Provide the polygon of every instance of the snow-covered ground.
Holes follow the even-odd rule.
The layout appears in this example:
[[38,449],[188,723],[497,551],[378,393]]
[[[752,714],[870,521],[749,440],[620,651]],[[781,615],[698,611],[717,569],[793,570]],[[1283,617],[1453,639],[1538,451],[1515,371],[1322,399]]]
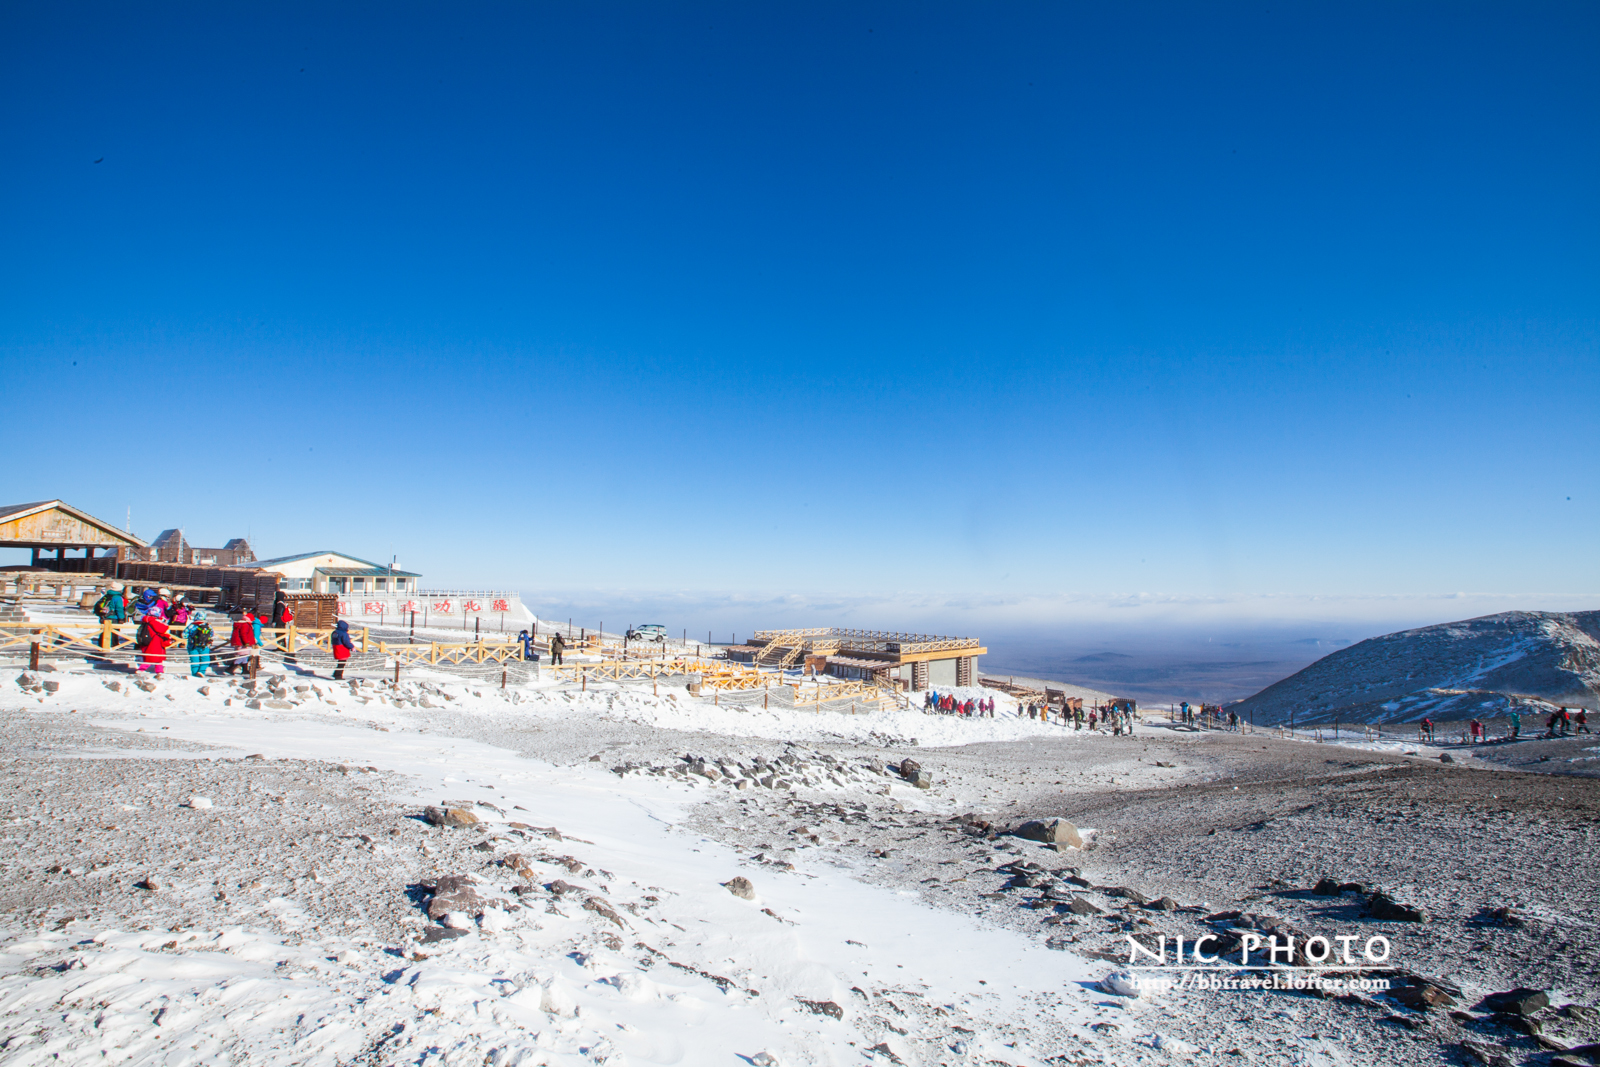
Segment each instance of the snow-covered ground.
[[[923,747],[1062,736],[1062,729],[1005,713],[979,720],[892,710],[853,715],[807,710],[716,707],[679,689],[653,696],[646,687],[503,690],[417,675],[399,689],[266,675],[257,689],[170,674],[146,692],[128,675],[78,669],[41,675],[53,692],[20,691],[8,674],[6,703],[37,729],[98,729],[99,743],[38,742],[49,762],[12,749],[9,774],[51,776],[6,817],[30,849],[13,854],[20,876],[50,890],[6,913],[0,951],[0,1062],[8,1064],[728,1064],[1012,1064],[1039,1067],[1068,1042],[1078,1060],[1182,1062],[1185,1047],[1156,1029],[1163,1008],[1097,991],[1109,967],[927,902],[913,891],[876,885],[820,856],[766,864],[686,827],[695,806],[734,787],[679,773],[614,774],[606,760],[580,758],[583,722],[602,720],[734,745],[741,739],[878,742]],[[887,810],[954,802],[909,787],[875,767],[796,770],[794,790]],[[447,874],[472,880],[462,909],[429,919],[424,886]],[[430,708],[506,732],[507,744],[438,733]],[[463,829],[429,826],[416,815],[445,803],[479,820]],[[303,819],[304,836],[267,847],[261,827]],[[365,807],[316,788],[314,775],[337,772]],[[779,805],[779,791],[748,783],[738,794],[759,808]],[[313,784],[264,785],[270,768]],[[738,875],[754,886],[747,900],[723,886]]]

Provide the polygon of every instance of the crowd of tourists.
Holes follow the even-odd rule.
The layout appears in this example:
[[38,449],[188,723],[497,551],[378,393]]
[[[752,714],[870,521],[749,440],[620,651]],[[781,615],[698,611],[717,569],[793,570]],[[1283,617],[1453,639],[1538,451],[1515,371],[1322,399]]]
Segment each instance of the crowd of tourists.
[[[293,624],[295,616],[291,604],[280,591],[268,616],[246,609],[234,620],[227,643],[219,644],[207,612],[190,604],[182,593],[176,594],[164,587],[146,588],[133,597],[121,582],[114,582],[94,605],[94,614],[104,622],[119,624],[132,621],[137,627],[133,642],[138,657],[136,671],[164,675],[169,648],[181,642],[188,652],[190,675],[199,678],[211,672],[233,674],[249,669],[250,660],[263,648],[277,649],[277,638],[263,629],[280,630]],[[354,649],[346,620],[337,621],[330,642],[335,662],[334,679],[342,679],[345,666]],[[113,633],[112,642],[120,644],[120,639]]]
[[927,713],[951,714],[969,717],[994,717],[996,703],[992,697],[980,699],[969,698],[960,700],[951,694],[939,694],[935,689],[925,692],[924,709]]
[[[1592,734],[1588,721],[1587,709],[1580,706],[1572,710],[1564,706],[1552,712],[1546,717],[1545,730],[1539,737],[1549,739],[1573,736],[1577,734]],[[1518,708],[1514,706],[1508,710],[1506,734],[1493,740],[1489,736],[1489,723],[1476,717],[1469,720],[1463,739],[1472,744],[1519,740],[1521,736],[1522,716]],[[1418,723],[1418,740],[1424,743],[1434,743],[1438,724],[1426,717]]]

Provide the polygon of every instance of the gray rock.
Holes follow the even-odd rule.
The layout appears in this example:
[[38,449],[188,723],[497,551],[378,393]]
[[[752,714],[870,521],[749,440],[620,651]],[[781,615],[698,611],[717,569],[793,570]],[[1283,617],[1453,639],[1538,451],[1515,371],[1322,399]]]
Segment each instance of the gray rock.
[[1068,905],[1067,909],[1071,914],[1089,916],[1105,914],[1103,911],[1083,897],[1077,895]]
[[1030,820],[1021,824],[1013,831],[1014,835],[1022,838],[1061,846],[1079,848],[1083,847],[1083,841],[1077,828],[1067,820],[1059,818],[1044,820]]
[[469,875],[446,875],[437,879],[431,886],[433,894],[428,903],[427,910],[429,917],[437,921],[453,911],[471,915],[481,914],[488,902],[476,891],[476,879]]
[[1509,991],[1492,994],[1484,998],[1478,1006],[1479,1010],[1523,1016],[1529,1016],[1548,1006],[1550,1002],[1547,992],[1520,987]]
[[477,825],[481,822],[473,813],[463,808],[455,807],[438,807],[430,806],[425,809],[425,817],[428,822],[436,826],[455,828],[464,828]]
[[840,1005],[832,1001],[815,1001],[797,998],[797,1002],[808,1011],[817,1014],[824,1015],[837,1020],[842,1019],[844,1013]]
[[44,692],[52,694],[59,692],[62,684],[59,680],[50,679],[43,681],[42,686]]
[[1428,922],[1428,916],[1421,908],[1396,901],[1388,895],[1380,891],[1375,893],[1369,900],[1364,912],[1364,916],[1382,921],[1419,922]]
[[902,759],[898,769],[901,777],[909,781],[914,781],[921,768],[918,762],[909,758]]
[[1437,1007],[1450,1008],[1457,1002],[1447,993],[1435,985],[1425,983],[1420,985],[1410,985],[1392,989],[1388,993],[1389,997],[1402,1005],[1418,1010],[1426,1010]]
[[736,876],[723,884],[731,894],[746,900],[753,900],[755,896],[753,884],[746,878],[742,876]]
[[1439,759],[1441,763],[1454,763],[1455,761],[1451,754],[1446,752],[1440,754]]

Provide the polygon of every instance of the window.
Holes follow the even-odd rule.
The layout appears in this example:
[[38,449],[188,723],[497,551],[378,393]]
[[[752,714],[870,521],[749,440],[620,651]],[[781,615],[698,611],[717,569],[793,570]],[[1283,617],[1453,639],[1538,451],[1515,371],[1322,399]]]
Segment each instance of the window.
[[379,592],[384,592],[387,588],[387,580],[384,578],[376,578],[374,581],[374,591]]
[[354,592],[360,592],[365,591],[365,578],[357,577],[351,580],[351,590]]

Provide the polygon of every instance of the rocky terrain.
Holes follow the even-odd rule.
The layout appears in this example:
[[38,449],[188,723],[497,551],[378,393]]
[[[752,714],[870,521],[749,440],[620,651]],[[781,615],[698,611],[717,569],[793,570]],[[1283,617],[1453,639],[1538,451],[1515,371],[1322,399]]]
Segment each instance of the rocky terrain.
[[1503,717],[1513,704],[1537,698],[1544,705],[1580,705],[1600,710],[1600,612],[1560,613],[1516,611],[1399,632],[1369,639],[1331,654],[1232,707],[1259,725],[1288,723],[1292,718],[1297,725],[1412,722],[1428,717],[1440,722]]
[[[1593,1058],[1600,781],[1501,769],[1464,748],[1384,751],[1150,724],[1123,738],[1009,718],[794,712],[782,718],[615,686],[501,691],[433,679],[345,684],[281,673],[247,686],[69,670],[29,677],[0,700],[0,829],[10,862],[0,868],[0,1063],[590,1064],[705,1063],[1008,1067],[1090,1063],[1432,1064],[1589,1062]],[[1325,972],[1388,985],[1335,991],[1162,989],[1129,964],[1130,937],[1148,954],[1211,934],[1210,949],[1244,975],[1292,975],[1245,952],[1250,938],[1295,937],[1300,965],[1313,937],[1388,940],[1383,960]],[[1576,768],[1580,739],[1538,769]]]

